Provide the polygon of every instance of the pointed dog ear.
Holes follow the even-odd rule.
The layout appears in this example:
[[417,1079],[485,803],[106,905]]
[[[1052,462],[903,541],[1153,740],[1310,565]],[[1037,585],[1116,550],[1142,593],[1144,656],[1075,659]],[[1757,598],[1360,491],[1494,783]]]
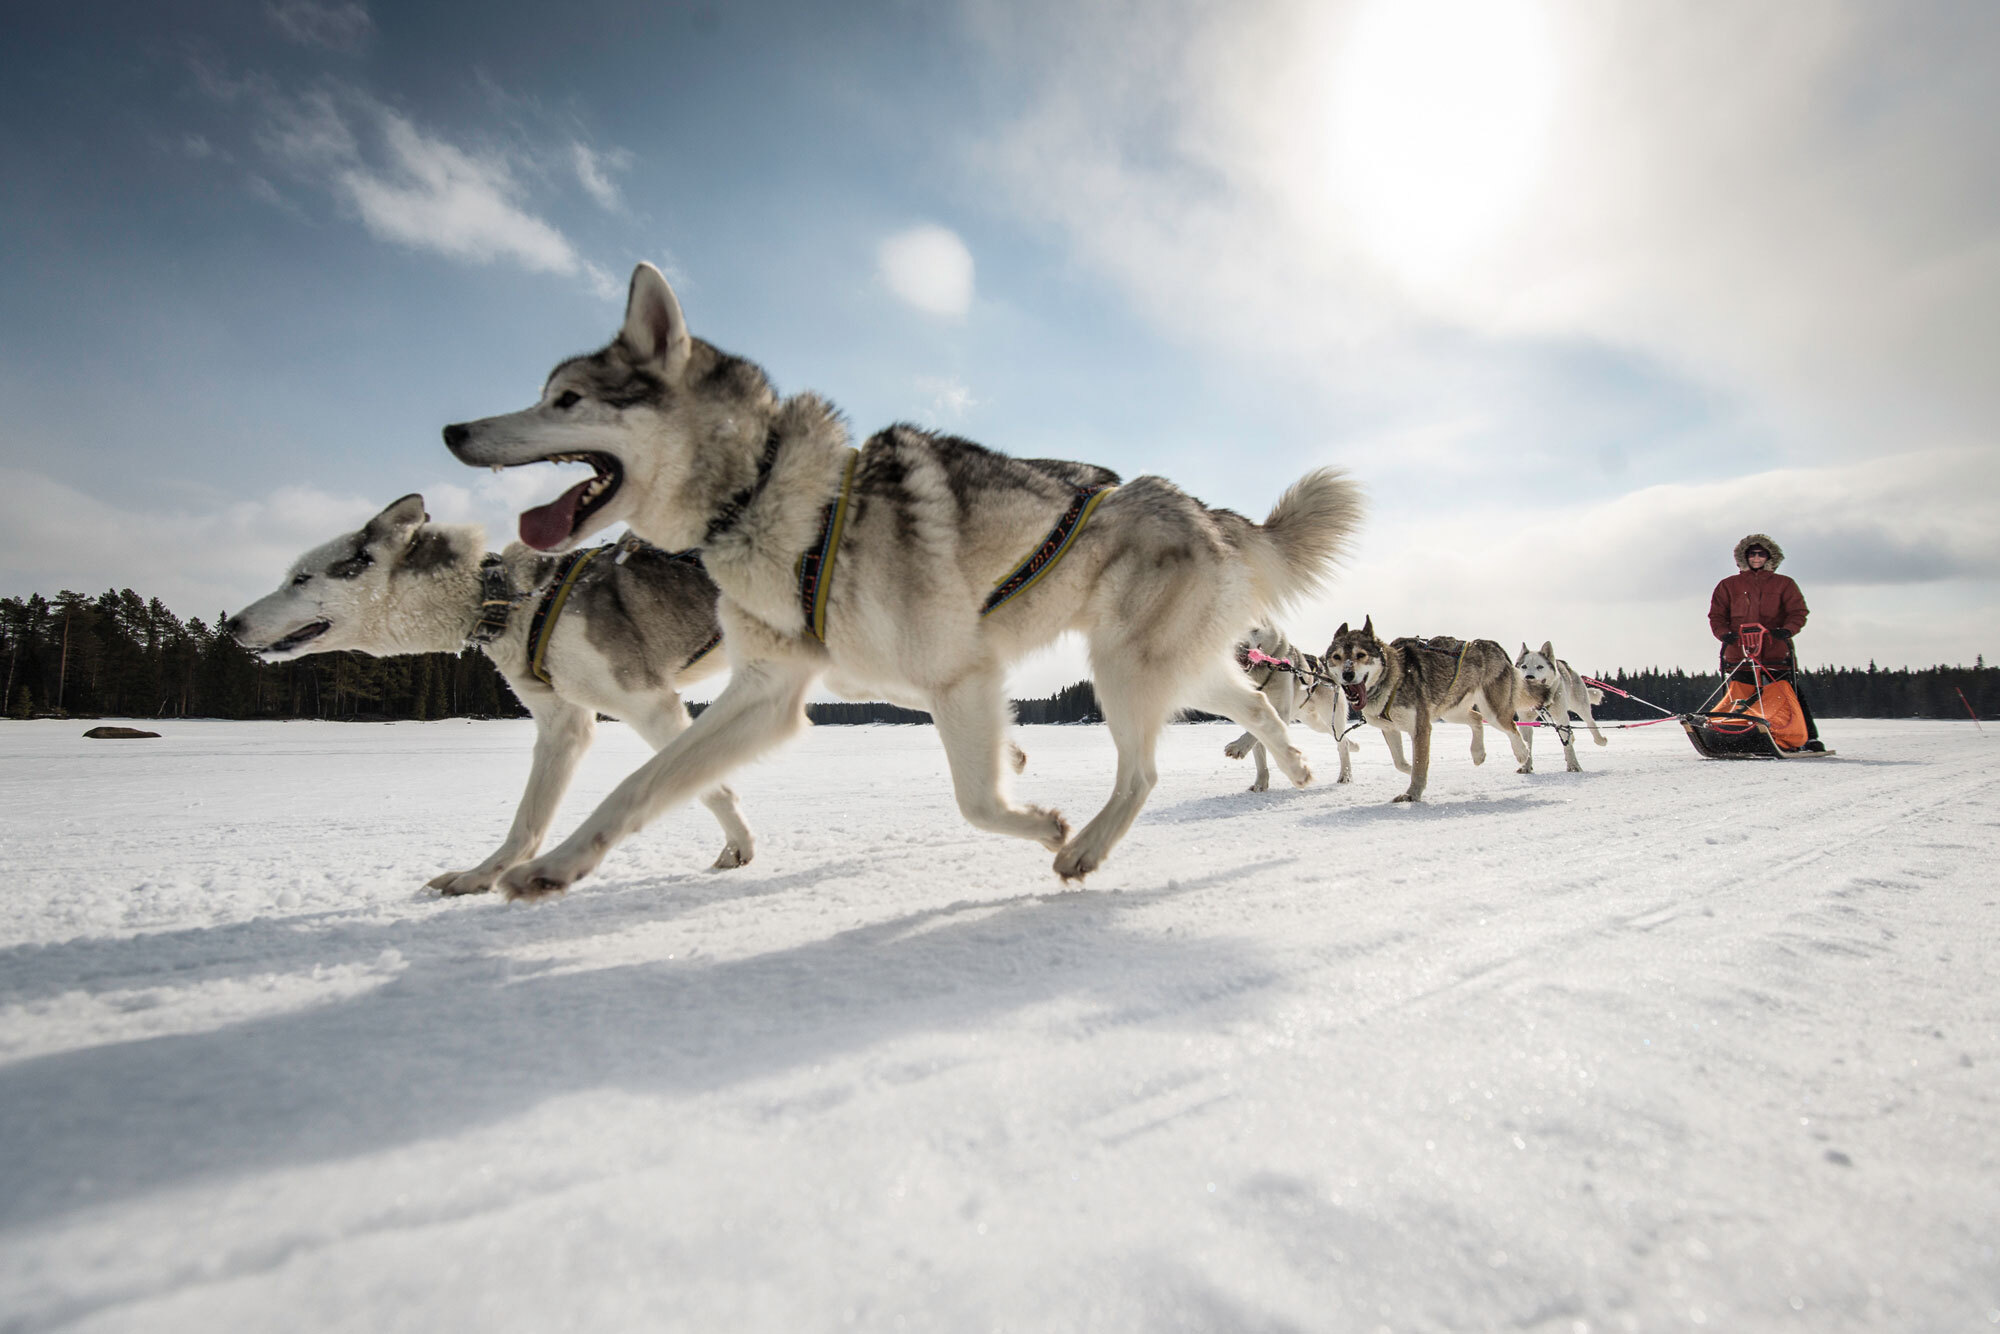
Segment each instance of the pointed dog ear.
[[1528,647],[1524,641],[1523,641],[1520,652],[1518,656],[1524,658],[1528,655],[1529,651]]
[[382,545],[397,546],[406,543],[414,529],[429,519],[421,493],[412,493],[397,500],[368,521],[362,532],[364,545],[371,546]]
[[691,354],[691,341],[680,305],[665,277],[652,265],[642,262],[635,268],[630,283],[627,308],[619,340],[637,363],[654,365],[670,383],[677,382]]
[[1336,631],[1334,637],[1336,641],[1349,634],[1349,624],[1343,621]]
[[1552,646],[1552,641],[1545,641],[1541,648],[1542,655],[1546,659],[1553,665],[1555,658]]
[[1371,638],[1375,638],[1372,626],[1372,615],[1365,617],[1361,633],[1365,636]]

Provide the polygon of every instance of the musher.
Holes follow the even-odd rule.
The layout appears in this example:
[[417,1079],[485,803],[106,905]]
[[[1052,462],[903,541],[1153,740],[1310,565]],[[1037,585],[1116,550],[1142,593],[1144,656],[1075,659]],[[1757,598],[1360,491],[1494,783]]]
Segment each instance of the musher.
[[1795,687],[1796,660],[1792,640],[1807,622],[1808,608],[1794,579],[1775,572],[1785,553],[1767,534],[1753,533],[1737,542],[1733,556],[1739,572],[1720,581],[1713,591],[1709,613],[1710,628],[1721,644],[1721,669],[1729,677],[1725,708],[1762,693],[1755,710],[1769,724],[1773,741],[1785,750],[1823,750],[1811,712]]

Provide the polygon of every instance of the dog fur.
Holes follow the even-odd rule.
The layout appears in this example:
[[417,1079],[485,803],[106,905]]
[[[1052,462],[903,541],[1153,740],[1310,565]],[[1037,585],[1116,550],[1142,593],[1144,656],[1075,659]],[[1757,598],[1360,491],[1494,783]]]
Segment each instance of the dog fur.
[[[1351,754],[1358,744],[1341,736],[1347,717],[1344,695],[1329,682],[1305,681],[1295,672],[1249,660],[1248,651],[1253,648],[1265,656],[1292,663],[1312,674],[1323,671],[1323,660],[1297,648],[1276,626],[1264,624],[1253,627],[1235,651],[1240,666],[1286,722],[1300,722],[1338,739],[1340,760],[1339,783],[1352,781]],[[1248,730],[1224,746],[1224,754],[1233,760],[1253,755],[1257,772],[1249,791],[1266,792],[1270,783],[1267,750]]]
[[[1533,718],[1546,709],[1563,748],[1568,772],[1582,771],[1575,753],[1569,719],[1572,715],[1583,720],[1597,746],[1607,745],[1607,740],[1593,719],[1592,706],[1603,702],[1603,691],[1586,685],[1570,665],[1555,656],[1551,641],[1545,641],[1539,650],[1530,650],[1524,642],[1515,664],[1522,676],[1526,711],[1516,717]],[[1532,750],[1533,729],[1525,734]]]
[[1385,644],[1376,636],[1369,616],[1358,631],[1343,623],[1337,630],[1325,656],[1328,671],[1338,679],[1351,710],[1382,731],[1401,769],[1399,732],[1412,737],[1409,789],[1393,798],[1398,802],[1420,801],[1427,784],[1433,724],[1440,721],[1464,723],[1473,729],[1472,753],[1475,765],[1484,761],[1483,726],[1492,725],[1507,735],[1523,773],[1532,772],[1532,755],[1515,721],[1522,704],[1521,676],[1500,645],[1490,640],[1400,638]]
[[[545,684],[529,670],[531,606],[516,606],[504,632],[482,647],[535,720],[537,731],[530,774],[509,831],[499,848],[473,868],[437,876],[428,886],[450,896],[487,891],[505,871],[537,853],[579,761],[591,743],[599,711],[629,723],[655,750],[666,745],[690,724],[679,689],[723,671],[725,659],[720,646],[683,667],[718,631],[715,586],[699,564],[639,547],[621,563],[599,556],[579,576],[551,634],[543,663],[554,684]],[[356,650],[376,656],[461,650],[481,614],[484,534],[478,526],[431,524],[419,494],[393,502],[361,529],[314,548],[294,564],[282,587],[225,621],[224,630],[270,662],[327,651]],[[742,866],[754,856],[754,840],[729,787],[717,785],[700,796],[726,834],[716,870]],[[501,554],[513,588],[531,591],[552,577],[557,560],[516,542]]]
[[[691,728],[633,774],[561,846],[502,877],[512,897],[560,892],[596,867],[611,847],[673,805],[790,736],[803,724],[806,694],[821,677],[840,695],[929,709],[947,754],[960,811],[976,827],[1042,843],[1065,881],[1094,871],[1127,831],[1157,780],[1154,752],[1161,727],[1182,706],[1220,713],[1252,731],[1295,785],[1311,776],[1272,705],[1243,678],[1229,651],[1246,624],[1319,585],[1349,540],[1360,513],[1357,488],[1334,468],[1311,472],[1286,492],[1263,525],[1202,504],[1160,477],[1139,477],[1107,495],[1056,566],[1019,596],[982,617],[987,592],[1039,544],[1082,486],[1116,482],[1115,474],[1088,464],[1012,458],[963,440],[898,424],[876,434],[860,449],[830,591],[824,644],[805,627],[796,573],[854,456],[844,424],[827,402],[809,392],[781,400],[759,367],[692,337],[671,286],[645,264],[634,271],[623,328],[604,350],[558,364],[533,407],[444,429],[446,444],[466,464],[509,467],[559,459],[589,463],[593,477],[522,517],[524,538],[556,550],[617,519],[663,547],[698,547],[719,588],[732,681]],[[1006,791],[1007,665],[1073,629],[1083,634],[1118,759],[1112,798],[1079,833],[1054,810],[1015,804]]]

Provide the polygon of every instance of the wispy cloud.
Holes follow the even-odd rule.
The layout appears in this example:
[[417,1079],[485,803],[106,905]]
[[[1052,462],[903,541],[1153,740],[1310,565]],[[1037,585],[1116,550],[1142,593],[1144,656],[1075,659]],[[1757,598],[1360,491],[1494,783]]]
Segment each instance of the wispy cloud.
[[968,386],[955,376],[941,377],[917,377],[916,384],[917,390],[929,400],[925,416],[931,424],[940,426],[961,423],[979,403]]
[[584,259],[560,228],[534,210],[517,155],[503,148],[462,146],[352,87],[329,83],[293,97],[266,87],[258,97],[264,118],[259,137],[266,152],[294,175],[328,190],[378,239],[472,263],[508,262],[530,271],[580,277],[596,292],[615,295],[619,289],[600,268]]
[[605,210],[617,212],[623,207],[621,195],[611,173],[625,170],[630,164],[630,155],[621,150],[599,151],[577,141],[571,145],[571,161],[579,181],[588,194]]
[[345,54],[356,54],[364,50],[376,28],[367,8],[359,3],[320,4],[310,0],[271,0],[265,10],[279,31],[292,41],[304,45],[321,47]]
[[974,263],[970,251],[956,232],[941,226],[926,223],[887,237],[878,248],[879,275],[891,292],[901,301],[922,312],[945,319],[962,320],[970,310],[974,292]]

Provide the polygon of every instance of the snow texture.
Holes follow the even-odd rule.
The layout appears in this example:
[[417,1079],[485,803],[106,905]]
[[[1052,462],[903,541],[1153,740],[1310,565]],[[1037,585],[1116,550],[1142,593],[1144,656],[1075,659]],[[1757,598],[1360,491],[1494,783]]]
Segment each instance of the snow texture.
[[[1151,806],[1085,890],[1061,891],[1044,851],[967,828],[930,728],[818,728],[735,780],[760,841],[754,865],[711,873],[719,834],[700,808],[678,811],[622,847],[568,898],[534,906],[425,897],[417,887],[497,845],[529,762],[527,723],[161,723],[159,741],[85,741],[78,723],[0,723],[0,862],[9,890],[0,965],[0,1330],[573,1330],[1972,1330],[2000,1322],[2000,993],[1996,993],[1996,737],[1942,722],[1829,721],[1836,760],[1704,763],[1671,726],[1620,732],[1571,776],[1545,736],[1537,775],[1469,763],[1461,729],[1440,729],[1428,801],[1394,808],[1403,781],[1369,733],[1352,784],[1252,795],[1220,725],[1170,728]],[[1024,795],[1087,817],[1110,788],[1113,752],[1102,728],[1022,728]],[[606,726],[558,826],[566,829],[645,753],[637,737]],[[1300,740],[1329,781],[1337,765],[1325,737]]]

